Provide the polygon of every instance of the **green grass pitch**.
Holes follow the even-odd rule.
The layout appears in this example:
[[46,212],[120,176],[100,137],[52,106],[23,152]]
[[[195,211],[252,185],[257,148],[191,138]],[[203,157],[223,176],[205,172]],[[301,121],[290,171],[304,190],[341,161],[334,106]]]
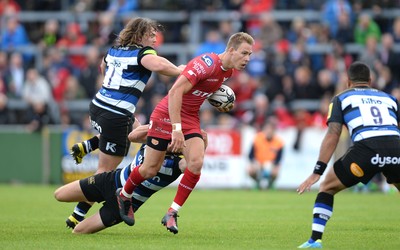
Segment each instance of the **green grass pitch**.
[[[27,185],[9,185],[1,184],[0,189],[0,249],[161,249],[250,249],[294,249],[309,238],[313,203],[316,195],[316,191],[299,195],[294,191],[217,190],[206,190],[196,189],[181,210],[178,217],[179,234],[173,235],[160,224],[161,219],[171,202],[175,193],[175,188],[162,190],[154,195],[136,214],[136,224],[132,228],[122,223],[93,235],[74,235],[65,226],[65,220],[72,210],[76,203],[59,203],[52,197],[56,186]],[[398,194],[388,194],[376,193],[366,194],[347,191],[336,195],[333,215],[326,228],[323,243],[324,249],[400,249],[399,224],[400,201]],[[98,203],[91,209],[91,213],[99,208]]]

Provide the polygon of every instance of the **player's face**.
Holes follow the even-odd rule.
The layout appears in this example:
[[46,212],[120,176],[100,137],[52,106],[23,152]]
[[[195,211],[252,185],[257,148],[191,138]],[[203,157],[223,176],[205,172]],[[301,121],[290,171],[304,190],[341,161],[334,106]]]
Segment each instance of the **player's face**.
[[246,66],[250,60],[250,56],[252,53],[252,45],[249,44],[245,42],[239,46],[237,50],[233,50],[232,61],[234,66],[233,68],[237,70],[241,70],[245,69]]
[[142,45],[145,46],[149,46],[154,47],[156,43],[156,32],[152,27],[151,31],[145,34],[142,39]]

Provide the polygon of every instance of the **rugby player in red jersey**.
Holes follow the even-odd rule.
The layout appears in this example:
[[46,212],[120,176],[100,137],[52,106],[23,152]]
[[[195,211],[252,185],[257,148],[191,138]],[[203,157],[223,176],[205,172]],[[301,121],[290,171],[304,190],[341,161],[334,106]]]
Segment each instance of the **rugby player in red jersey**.
[[[249,62],[254,40],[249,34],[242,32],[231,35],[224,52],[220,54],[210,53],[203,54],[191,60],[177,79],[173,86],[151,114],[147,142],[146,156],[142,165],[132,171],[124,187],[116,192],[121,218],[131,227],[134,223],[134,216],[131,204],[131,199],[134,189],[145,180],[156,175],[161,166],[169,144],[173,152],[182,152],[187,163],[187,167],[179,184],[173,203],[162,220],[162,224],[175,235],[178,231],[177,222],[177,214],[199,180],[203,163],[205,149],[200,127],[199,110],[204,101],[221,86],[223,82],[230,78],[234,70],[243,70]],[[218,111],[227,112],[233,108],[233,104]]]

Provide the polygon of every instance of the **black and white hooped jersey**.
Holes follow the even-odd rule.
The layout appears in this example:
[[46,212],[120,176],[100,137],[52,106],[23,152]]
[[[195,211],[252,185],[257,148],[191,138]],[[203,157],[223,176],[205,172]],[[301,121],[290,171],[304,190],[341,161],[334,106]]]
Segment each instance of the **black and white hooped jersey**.
[[103,61],[106,63],[105,74],[102,86],[96,95],[92,102],[97,106],[115,113],[128,115],[129,116],[135,112],[136,106],[150,77],[152,72],[141,65],[140,62],[144,55],[151,54],[157,55],[156,51],[151,47],[128,46],[124,47],[120,46],[114,46],[109,49]]
[[[172,154],[168,154],[165,158],[163,163],[157,175],[150,179],[148,179],[141,183],[134,191],[132,199],[132,205],[135,210],[142,205],[150,196],[159,190],[167,186],[176,180],[182,173],[179,167],[179,162],[183,157],[180,155]],[[117,174],[115,175],[116,181],[115,181],[117,188],[123,187],[127,180],[132,170],[142,164],[144,160],[145,144],[143,144],[131,164],[123,168],[118,171],[117,169]]]
[[400,119],[399,106],[398,102],[396,98],[384,92],[368,87],[358,87],[349,89],[341,93],[334,97],[329,107],[328,122],[337,122],[346,125],[353,141],[359,141],[368,138],[382,136],[400,136],[398,125]]

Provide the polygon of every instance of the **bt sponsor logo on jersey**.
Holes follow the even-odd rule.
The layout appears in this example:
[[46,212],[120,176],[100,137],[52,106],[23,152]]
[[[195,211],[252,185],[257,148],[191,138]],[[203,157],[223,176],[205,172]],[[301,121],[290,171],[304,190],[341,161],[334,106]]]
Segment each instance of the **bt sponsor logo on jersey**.
[[370,98],[361,98],[362,103],[365,104],[382,104],[382,101],[380,100],[375,99],[368,97]]
[[198,90],[195,90],[191,93],[196,96],[203,97],[207,98],[211,96],[213,93],[210,93]]
[[384,157],[382,155],[382,157],[378,154],[375,155],[375,156],[371,158],[371,163],[374,165],[379,165],[377,166],[382,167],[386,165],[387,164],[395,164],[399,165],[400,163],[400,157],[392,157],[388,156]]

